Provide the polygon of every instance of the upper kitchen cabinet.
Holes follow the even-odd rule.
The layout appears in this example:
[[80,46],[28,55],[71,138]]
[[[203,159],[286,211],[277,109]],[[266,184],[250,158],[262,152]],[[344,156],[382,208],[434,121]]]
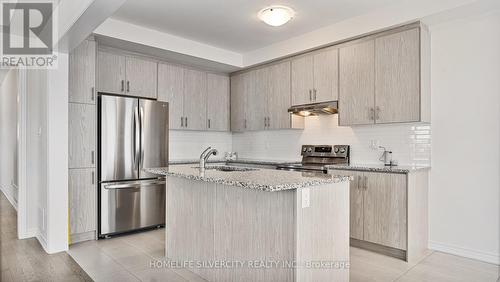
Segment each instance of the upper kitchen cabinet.
[[183,103],[184,107],[184,121],[183,126],[185,129],[200,130],[207,130],[207,109],[206,105],[207,101],[207,73],[201,71],[190,69],[184,69],[184,99]]
[[245,72],[247,73],[242,73],[231,76],[230,81],[230,88],[231,86],[230,95],[230,110],[231,112],[230,117],[230,121],[231,131],[236,132],[241,132],[246,130],[246,114],[247,96],[251,93],[253,93],[253,88],[254,72]]
[[102,50],[98,50],[98,77],[98,90],[102,92],[120,94],[125,94],[125,72],[126,66],[125,57],[121,55]]
[[267,108],[267,129],[280,129],[301,128],[302,124],[296,124],[292,122],[296,120],[294,119],[302,120],[302,118],[293,116],[288,112],[288,109],[291,105],[291,98],[290,91],[291,87],[290,72],[290,62],[287,61],[270,66],[268,73],[270,82],[268,87]]
[[375,101],[374,90],[374,41],[370,40],[357,43],[354,43],[340,49],[340,55],[339,66],[340,70],[339,79],[339,88],[340,92],[339,99],[339,125],[351,125],[374,124],[374,105]]
[[157,62],[135,57],[127,56],[115,53],[109,50],[98,50],[98,90],[101,92],[127,95],[155,99],[157,98]]
[[291,82],[292,104],[297,105],[330,101],[338,99],[338,50],[335,48],[329,48],[311,53],[292,59],[291,64]]
[[420,55],[419,30],[417,28],[381,37],[375,39],[375,92],[376,108],[375,123],[381,123],[406,122],[413,122],[420,121]]
[[209,73],[207,75],[207,129],[213,131],[229,131],[230,125],[230,101],[229,97],[230,85],[229,77],[226,75],[221,75]]
[[242,73],[236,74],[231,77],[231,131],[247,131],[282,129],[303,129],[304,123],[303,117],[292,115],[287,111],[291,105],[291,80],[290,76],[291,68],[291,62],[287,60],[285,61],[273,64]]
[[69,102],[78,103],[95,104],[96,98],[95,92],[96,54],[96,41],[87,39],[83,41],[80,45],[71,52],[69,56]]
[[126,94],[128,95],[156,99],[157,97],[157,63],[152,61],[147,60],[134,57],[126,57]]
[[247,95],[247,105],[246,114],[247,130],[262,130],[267,128],[268,104],[268,97],[270,90],[270,86],[269,67],[265,67],[253,71],[254,75],[254,84],[253,88],[254,90],[253,95]]
[[163,63],[159,63],[158,68],[158,100],[160,101],[169,103],[169,129],[183,129],[184,121],[183,100],[184,102],[184,68],[175,65]]
[[416,122],[430,122],[430,94],[429,45],[427,29],[421,25],[410,27],[405,27],[360,39],[355,42],[347,42],[340,48],[339,61],[339,82],[340,86],[339,103],[339,125],[378,124]]

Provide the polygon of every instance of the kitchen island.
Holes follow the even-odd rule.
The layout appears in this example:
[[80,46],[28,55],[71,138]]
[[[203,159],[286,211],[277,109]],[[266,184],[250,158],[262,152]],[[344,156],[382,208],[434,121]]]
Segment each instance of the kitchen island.
[[167,176],[166,256],[174,267],[184,267],[211,281],[349,281],[349,177],[267,169],[247,169],[239,167],[217,166],[209,166],[201,173],[196,164],[183,164],[162,168],[146,169],[150,172]]

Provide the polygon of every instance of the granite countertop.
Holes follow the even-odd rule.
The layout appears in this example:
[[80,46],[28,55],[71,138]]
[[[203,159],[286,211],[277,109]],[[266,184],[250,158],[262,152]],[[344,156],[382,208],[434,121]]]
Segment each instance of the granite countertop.
[[356,164],[344,165],[327,165],[326,168],[332,170],[345,170],[362,171],[375,172],[396,173],[407,174],[413,172],[423,170],[428,170],[431,168],[428,166],[409,166],[405,165],[391,166],[385,166],[382,164],[360,164],[354,163]]
[[[262,165],[272,165],[274,166],[283,164],[296,163],[300,163],[300,160],[296,161],[271,160],[267,160],[247,159],[241,159],[227,161],[223,159],[219,159],[211,158],[206,162],[209,163],[226,163],[230,164],[232,163]],[[169,164],[175,165],[180,164],[195,164],[199,163],[199,159],[193,159],[191,160],[171,160],[170,159]]]
[[200,173],[199,169],[194,164],[182,164],[180,165],[172,165],[162,168],[148,168],[143,170],[151,173],[168,176],[179,177],[196,181],[203,181],[226,185],[271,192],[288,190],[316,186],[324,184],[348,181],[352,178],[348,176],[341,176],[322,174],[316,174],[308,172],[285,171],[261,168],[257,169],[251,169],[247,171],[232,171],[230,172],[211,169],[206,169],[204,173]]

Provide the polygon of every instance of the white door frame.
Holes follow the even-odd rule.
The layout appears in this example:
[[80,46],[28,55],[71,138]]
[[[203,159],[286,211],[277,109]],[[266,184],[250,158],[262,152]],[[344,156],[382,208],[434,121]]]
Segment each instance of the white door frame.
[[26,69],[20,69],[18,69],[18,107],[17,112],[18,140],[18,165],[17,169],[18,173],[18,211],[17,215],[18,237],[20,239],[28,238],[36,236],[36,229],[30,229],[27,225],[27,213],[28,209],[27,200],[27,142],[26,138],[27,136],[27,96],[26,85],[27,73]]

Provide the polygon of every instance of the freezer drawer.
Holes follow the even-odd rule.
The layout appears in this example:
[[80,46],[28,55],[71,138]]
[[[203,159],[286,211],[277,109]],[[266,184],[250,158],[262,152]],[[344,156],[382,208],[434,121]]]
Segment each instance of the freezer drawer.
[[129,231],[154,226],[165,225],[165,188],[166,190],[165,180],[156,179],[150,180],[126,182],[103,183],[100,188],[101,196],[100,231],[100,235],[104,235]]

